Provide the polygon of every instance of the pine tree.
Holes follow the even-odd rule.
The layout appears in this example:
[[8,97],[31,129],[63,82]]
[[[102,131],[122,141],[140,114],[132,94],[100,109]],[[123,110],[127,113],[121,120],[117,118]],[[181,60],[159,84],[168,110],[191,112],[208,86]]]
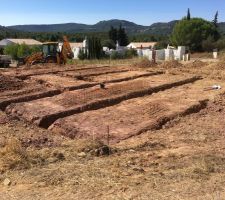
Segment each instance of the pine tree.
[[218,11],[217,11],[213,20],[213,23],[216,28],[218,28]]
[[111,28],[109,32],[109,38],[116,44],[118,36],[118,32],[117,29],[112,26],[111,27]]
[[100,59],[102,54],[102,47],[100,39],[95,37],[92,37],[88,39],[88,54],[87,58],[90,59]]
[[123,29],[121,23],[118,31],[118,37],[119,45],[122,46],[127,46],[129,44],[128,37],[126,33],[124,27]]
[[190,9],[188,7],[187,16],[187,20],[190,20],[191,18]]

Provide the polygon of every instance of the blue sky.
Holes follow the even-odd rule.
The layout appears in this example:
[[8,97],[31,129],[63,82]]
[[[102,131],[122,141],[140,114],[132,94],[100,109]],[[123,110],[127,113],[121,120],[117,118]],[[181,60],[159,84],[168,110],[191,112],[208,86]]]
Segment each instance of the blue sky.
[[192,16],[201,17],[210,20],[212,20],[217,10],[219,11],[219,21],[225,22],[225,0],[147,0],[10,0],[0,0],[0,5],[1,9],[0,16],[0,25],[34,24],[43,24],[76,22],[77,23],[94,24],[101,20],[116,19],[122,19],[131,21],[143,25],[150,25],[155,22],[167,22],[175,19],[179,19],[186,15],[187,8],[190,8]]

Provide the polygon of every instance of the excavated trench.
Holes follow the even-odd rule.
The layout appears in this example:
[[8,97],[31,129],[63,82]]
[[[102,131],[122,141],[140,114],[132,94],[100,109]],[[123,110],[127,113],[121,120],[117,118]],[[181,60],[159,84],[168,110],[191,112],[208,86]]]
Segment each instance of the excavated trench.
[[[139,89],[135,83],[141,82],[140,80],[128,82],[122,84],[116,85],[112,84],[112,86],[106,90],[100,90],[94,91],[95,89],[91,89],[93,94],[88,90],[84,90],[66,93],[51,98],[47,98],[30,102],[31,103],[13,104],[6,108],[7,113],[19,118],[36,124],[44,128],[47,128],[58,119],[61,118],[91,110],[95,110],[115,105],[121,102],[126,100],[145,96],[146,95],[150,95],[154,93],[189,83],[192,83],[200,79],[200,77],[193,77],[189,78],[176,81],[168,80],[161,80],[161,82],[151,86],[148,84],[145,85],[139,84]],[[156,76],[154,81],[159,82],[159,79],[163,79],[163,77]],[[178,79],[178,77],[174,75],[173,79]],[[153,76],[150,80],[154,82]],[[82,92],[88,96],[83,96]],[[133,83],[133,89],[131,83]],[[79,92],[81,93],[79,96]]]
[[[110,141],[112,143],[116,143],[150,130],[160,129],[168,122],[178,117],[182,117],[199,111],[207,106],[207,102],[214,99],[214,97],[225,91],[223,90],[218,90],[204,91],[204,88],[214,83],[213,81],[203,80],[199,80],[192,83],[188,83],[184,85],[155,93],[150,96],[152,97],[146,96],[127,100],[110,107],[106,107],[96,110],[91,110],[56,120],[49,128],[51,130],[56,133],[69,137],[73,139],[78,138],[96,138],[102,140],[103,142],[107,142],[108,132],[109,129]],[[223,88],[225,85],[220,83]]]
[[[99,85],[99,82],[90,82],[79,80],[75,80],[72,78],[66,77],[62,77],[58,75],[50,74],[44,74],[46,75],[41,75],[31,76],[30,79],[33,85],[34,85],[34,81],[38,83],[32,89],[31,85],[29,88],[29,82],[25,85],[27,89],[23,89],[16,91],[4,92],[1,97],[0,100],[0,109],[4,111],[6,107],[13,103],[18,103],[27,102],[43,98],[50,97],[63,93],[64,89],[70,91],[82,89],[94,87],[94,86]],[[133,76],[129,76],[122,78],[119,79],[115,77],[116,78],[110,78],[112,79],[104,82],[106,83],[113,83],[120,82],[137,79],[143,77],[148,77],[156,75],[162,74],[162,72],[151,72],[149,73],[145,73],[138,75]]]

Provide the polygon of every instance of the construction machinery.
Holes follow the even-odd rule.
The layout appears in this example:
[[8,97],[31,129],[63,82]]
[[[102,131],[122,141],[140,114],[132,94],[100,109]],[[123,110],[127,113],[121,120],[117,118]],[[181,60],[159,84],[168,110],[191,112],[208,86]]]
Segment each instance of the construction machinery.
[[25,64],[29,66],[30,65],[32,65],[40,63],[56,63],[60,65],[61,64],[66,64],[67,60],[68,59],[72,59],[74,56],[70,45],[68,40],[66,36],[64,36],[63,39],[63,43],[53,42],[51,42],[43,43],[42,48],[42,52],[40,52],[33,54],[25,59]]
[[10,67],[9,66],[11,63],[12,58],[10,56],[6,55],[0,55],[0,67],[4,67],[2,68],[6,67]]

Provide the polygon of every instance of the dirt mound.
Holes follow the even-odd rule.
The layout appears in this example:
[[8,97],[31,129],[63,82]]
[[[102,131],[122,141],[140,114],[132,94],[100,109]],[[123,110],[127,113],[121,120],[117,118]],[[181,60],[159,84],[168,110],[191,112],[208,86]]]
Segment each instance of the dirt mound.
[[178,68],[184,66],[182,64],[175,60],[170,60],[172,61],[166,61],[161,64],[160,67],[168,69],[171,68]]
[[132,64],[132,67],[141,68],[145,68],[156,67],[157,65],[157,64],[150,61],[146,58],[147,59],[143,59],[140,61],[136,62]]
[[11,77],[2,75],[0,73],[0,92],[2,92],[8,90],[18,90],[23,88],[24,86],[25,88],[25,83],[23,81],[16,78]]
[[213,66],[216,68],[214,69],[223,70],[225,69],[225,57],[223,58],[219,61],[219,62],[214,64]]
[[212,69],[221,70],[224,70],[225,68],[225,55],[221,55],[221,56],[218,62],[214,63],[213,63],[210,65],[208,66]]
[[208,63],[200,61],[201,60],[196,60],[191,63],[186,64],[185,67],[192,68],[199,68],[204,67],[208,65]]

